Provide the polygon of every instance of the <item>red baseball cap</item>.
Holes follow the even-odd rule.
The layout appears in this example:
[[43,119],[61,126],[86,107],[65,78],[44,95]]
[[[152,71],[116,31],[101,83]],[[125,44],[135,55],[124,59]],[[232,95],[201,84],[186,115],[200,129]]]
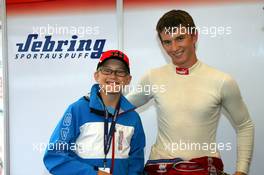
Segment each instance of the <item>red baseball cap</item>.
[[106,61],[110,59],[116,59],[122,61],[125,65],[129,73],[130,73],[129,63],[129,59],[126,54],[125,54],[122,52],[118,50],[110,50],[103,52],[99,60],[97,67],[97,69]]

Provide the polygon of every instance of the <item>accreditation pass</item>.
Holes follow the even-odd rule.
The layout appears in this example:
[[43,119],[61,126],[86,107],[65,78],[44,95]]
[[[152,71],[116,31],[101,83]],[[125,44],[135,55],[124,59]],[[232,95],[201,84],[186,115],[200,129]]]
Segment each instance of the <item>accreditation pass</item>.
[[110,168],[107,168],[99,167],[99,170],[110,174]]

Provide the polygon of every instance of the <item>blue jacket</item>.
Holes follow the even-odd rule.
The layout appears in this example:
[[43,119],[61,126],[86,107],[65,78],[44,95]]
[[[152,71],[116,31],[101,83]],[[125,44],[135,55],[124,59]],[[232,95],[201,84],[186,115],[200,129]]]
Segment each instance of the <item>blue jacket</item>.
[[[52,135],[44,156],[44,164],[51,174],[58,175],[97,175],[98,167],[103,167],[104,153],[104,109],[101,101],[98,95],[99,87],[97,83],[91,88],[90,98],[84,97],[69,106],[61,120],[55,129]],[[142,174],[144,166],[144,158],[145,136],[140,118],[137,112],[133,110],[136,108],[126,100],[124,96],[121,96],[120,103],[120,111],[117,117],[116,123],[115,142],[115,157],[113,175],[137,175]],[[111,168],[112,146],[107,155],[107,167]],[[109,119],[109,126],[111,123],[112,118]]]

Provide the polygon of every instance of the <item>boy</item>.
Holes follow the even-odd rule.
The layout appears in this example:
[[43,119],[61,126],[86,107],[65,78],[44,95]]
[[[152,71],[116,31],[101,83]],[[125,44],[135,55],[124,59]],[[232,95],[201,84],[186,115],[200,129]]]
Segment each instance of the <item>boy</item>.
[[120,51],[116,50],[110,50],[103,53],[99,61],[94,77],[98,84],[93,85],[89,97],[83,97],[68,107],[62,119],[57,126],[51,137],[49,146],[44,156],[44,163],[51,174],[58,175],[107,175],[111,174],[116,175],[137,175],[142,174],[144,166],[144,156],[145,136],[139,115],[134,111],[135,107],[128,102],[122,94],[121,90],[124,86],[129,84],[131,80],[128,57]]

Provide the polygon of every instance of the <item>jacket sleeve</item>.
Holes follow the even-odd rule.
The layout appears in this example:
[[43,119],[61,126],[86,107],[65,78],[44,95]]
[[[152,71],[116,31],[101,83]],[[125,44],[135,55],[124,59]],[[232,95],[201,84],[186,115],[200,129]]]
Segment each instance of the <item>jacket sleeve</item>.
[[129,154],[129,162],[128,171],[128,175],[141,175],[143,174],[144,166],[144,157],[145,139],[145,135],[141,121],[139,115],[138,117],[137,124],[136,124],[133,136],[132,137],[130,145],[131,148]]
[[137,85],[135,89],[133,89],[133,91],[129,93],[126,97],[134,106],[139,107],[145,104],[150,100],[153,98],[152,86],[151,83],[150,78],[151,72],[149,71],[143,76]]
[[224,108],[228,115],[227,116],[234,128],[235,128],[237,136],[237,168],[236,166],[237,171],[243,172],[247,174],[248,173],[253,151],[254,143],[254,125],[250,117],[249,113],[245,104],[241,96],[240,91],[236,82],[229,76],[227,76],[224,81],[223,84],[221,91],[222,99],[222,104]]
[[76,148],[75,141],[78,136],[79,131],[79,127],[77,125],[77,116],[74,114],[72,104],[66,111],[64,115],[61,120],[56,127],[51,137],[44,156],[43,160],[46,167],[52,175],[58,175],[96,175],[97,173],[92,166],[89,165],[78,160],[77,156],[74,152]]

